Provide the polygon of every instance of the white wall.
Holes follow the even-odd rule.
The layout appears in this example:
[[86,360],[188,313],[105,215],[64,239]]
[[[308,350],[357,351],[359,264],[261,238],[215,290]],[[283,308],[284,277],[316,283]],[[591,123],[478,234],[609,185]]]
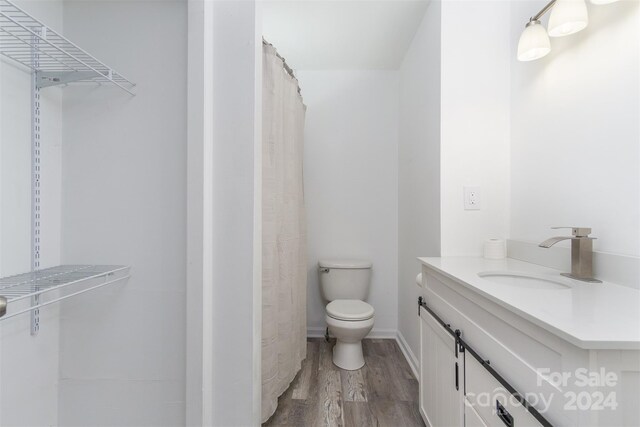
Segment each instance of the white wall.
[[[31,73],[3,58],[0,62],[0,125],[0,201],[0,275],[7,276],[30,271],[31,263]],[[52,110],[43,111],[43,120]]]
[[[482,255],[482,242],[489,237],[506,237],[509,229],[509,81],[510,59],[513,55],[510,43],[510,1],[470,1],[444,0],[442,6],[441,59],[442,63],[441,158],[441,250],[443,256],[458,255]],[[481,210],[465,211],[463,207],[463,186],[481,186]]]
[[262,56],[259,1],[213,1],[213,71],[211,115],[213,160],[212,165],[212,241],[204,243],[212,245],[212,304],[210,308],[212,323],[212,376],[210,385],[213,401],[210,406],[213,416],[213,426],[238,426],[257,425],[260,419],[261,363],[261,280],[262,276],[261,261],[261,187]]
[[[549,226],[592,226],[596,250],[640,257],[640,130],[638,124],[640,113],[640,3],[636,1],[622,1],[604,6],[589,5],[589,25],[583,32],[564,38],[552,39],[552,52],[546,57],[535,62],[521,63],[511,54],[512,70],[511,97],[512,112],[511,131],[511,239],[539,242],[551,236],[568,234],[567,230],[550,230]],[[543,6],[544,1],[513,2],[511,13],[513,52],[522,29],[530,14]]]
[[186,202],[186,91],[187,3],[182,1],[136,1],[116,2],[108,1],[66,1],[64,10],[65,32],[67,36],[138,84],[135,98],[115,87],[72,86],[64,89],[63,109],[63,187],[62,256],[65,263],[127,264],[132,266],[132,277],[128,283],[105,288],[62,303],[61,331],[59,425],[177,426],[185,423],[185,350]]
[[187,425],[244,426],[259,424],[261,412],[261,234],[261,196],[262,50],[259,1],[189,1],[189,80],[188,235],[189,261],[188,266],[187,339]]
[[[59,336],[59,306],[54,304],[40,309],[40,329],[37,336],[30,336],[30,314],[25,314],[0,322],[0,426],[15,426],[53,425],[57,423]],[[31,81],[29,72],[16,69],[9,70],[9,64],[2,64],[0,73],[3,89],[0,95],[3,113],[9,113],[9,119],[3,118],[2,154],[1,179],[3,184],[2,199],[4,203],[0,208],[0,215],[5,220],[0,227],[0,234],[5,250],[0,253],[0,277],[27,272],[31,269],[31,121]],[[60,264],[60,180],[61,134],[60,130],[61,94],[58,88],[42,89],[41,96],[41,241],[40,266],[46,268]],[[14,312],[28,307],[30,300],[11,304],[10,312]],[[61,4],[57,3],[61,16]],[[44,301],[52,296],[42,297]],[[49,20],[56,17],[49,15]]]
[[[0,163],[0,276],[6,276],[28,272],[31,267],[31,145],[31,109],[31,74],[29,70],[4,57],[0,63]],[[61,88],[51,87],[40,90],[41,164],[41,268],[59,265],[60,227],[61,155]],[[62,1],[36,1],[30,0],[15,3],[54,30],[62,32]]]
[[[10,61],[2,58],[0,67],[0,277],[27,272],[31,270],[31,73]],[[37,336],[30,336],[30,316],[26,314],[0,322],[0,425],[15,426],[53,425],[57,424],[59,330],[58,307],[54,305],[40,309],[40,330]],[[60,263],[60,209],[61,93],[59,88],[48,88],[41,90],[41,267],[46,268]],[[56,30],[62,29],[62,3],[58,1],[19,1],[18,5]],[[16,304],[11,311],[28,307],[28,301]]]
[[213,61],[212,42],[211,38],[213,15],[212,3],[202,0],[188,2],[187,146],[187,222],[186,329],[186,358],[185,362],[186,388],[185,426],[203,425],[211,422],[212,413],[208,411],[205,420],[204,401],[211,401],[211,388],[206,384],[211,382],[211,369],[205,369],[204,361],[211,358],[211,329],[210,315],[205,321],[206,306],[210,298],[212,273],[207,261],[211,262],[211,246],[203,243],[210,240],[212,232],[208,216],[212,208],[210,185],[205,185],[205,170],[210,171],[207,175],[210,181],[213,159],[210,153],[212,142],[210,138],[210,125],[205,130],[205,123],[210,124],[210,118],[205,122],[205,103],[210,105],[212,97],[212,77],[210,72]]
[[279,53],[286,58],[289,65],[295,69],[310,70],[366,70],[397,69],[400,64],[422,18],[428,2],[424,0],[381,0],[317,1],[263,0],[263,27],[265,38],[277,48]]
[[[419,351],[419,330],[415,312],[416,300],[420,292],[414,281],[420,269],[415,258],[419,256],[481,255],[483,241],[492,236],[507,237],[509,216],[509,69],[510,62],[509,23],[509,3],[500,1],[466,1],[445,0],[430,2],[422,23],[406,55],[400,71],[399,176],[399,217],[398,332],[414,357]],[[481,211],[467,211],[463,209],[463,186],[481,186]]]
[[440,252],[440,85],[441,78],[440,55],[440,36],[441,2],[434,0],[429,4],[424,17],[400,68],[400,86],[398,159],[398,331],[415,357],[419,352],[419,324],[416,318],[416,305],[420,291],[415,282],[415,277],[420,271],[420,266],[416,258],[420,256],[438,256]]
[[373,262],[372,285],[368,301],[376,308],[374,332],[394,334],[397,327],[397,220],[398,187],[397,183],[398,161],[398,73],[394,71],[301,71],[297,72],[307,110],[305,129],[305,155],[304,162],[305,195],[308,223],[309,272],[308,277],[308,326],[313,333],[325,332],[324,305],[320,292],[317,265],[318,259],[347,257],[368,259]]

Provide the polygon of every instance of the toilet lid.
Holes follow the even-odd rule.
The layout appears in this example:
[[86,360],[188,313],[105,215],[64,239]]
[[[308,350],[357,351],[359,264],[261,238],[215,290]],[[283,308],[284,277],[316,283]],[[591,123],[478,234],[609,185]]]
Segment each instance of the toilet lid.
[[342,300],[335,300],[329,303],[326,307],[327,314],[331,317],[338,320],[352,321],[365,320],[372,318],[374,314],[374,308],[366,302],[359,300],[352,300],[344,299]]
[[322,259],[318,261],[319,268],[344,269],[368,269],[372,268],[372,264],[370,261],[353,259]]

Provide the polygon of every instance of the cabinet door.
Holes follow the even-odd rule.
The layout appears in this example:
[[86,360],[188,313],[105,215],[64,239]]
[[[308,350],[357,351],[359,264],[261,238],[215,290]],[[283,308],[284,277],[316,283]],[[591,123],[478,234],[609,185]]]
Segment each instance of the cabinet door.
[[434,427],[450,427],[463,426],[463,397],[462,376],[464,372],[463,357],[456,358],[455,347],[455,340],[424,308],[420,308],[420,328],[421,332],[420,355],[420,397],[420,412],[427,426]]
[[488,427],[540,427],[540,423],[522,406],[472,355],[465,353],[466,364],[465,375],[465,402],[484,422]]
[[473,405],[465,399],[465,427],[488,427],[482,418],[476,411],[473,407]]

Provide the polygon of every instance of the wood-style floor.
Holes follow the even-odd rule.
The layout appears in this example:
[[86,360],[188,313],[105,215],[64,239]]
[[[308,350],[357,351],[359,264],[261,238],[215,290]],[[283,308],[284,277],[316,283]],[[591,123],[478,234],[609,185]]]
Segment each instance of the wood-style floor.
[[349,371],[341,370],[332,363],[332,350],[335,340],[328,343],[323,339],[308,339],[307,348],[307,357],[303,363],[302,368],[287,391],[280,397],[276,413],[262,426],[335,426],[358,427],[365,426],[424,427],[418,408],[418,383],[395,340],[381,339],[363,339],[363,349],[366,365],[358,371]]

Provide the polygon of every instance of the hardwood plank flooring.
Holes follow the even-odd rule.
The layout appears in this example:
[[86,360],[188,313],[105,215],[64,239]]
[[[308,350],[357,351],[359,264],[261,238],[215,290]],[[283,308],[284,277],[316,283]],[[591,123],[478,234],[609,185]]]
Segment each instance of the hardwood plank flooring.
[[366,393],[366,387],[362,370],[352,371],[340,370],[340,377],[342,385],[343,398],[345,402],[367,402],[368,400]]
[[309,338],[307,344],[307,356],[300,371],[287,391],[279,398],[278,407],[274,415],[262,426],[321,426],[332,427],[336,426],[353,427],[379,426],[384,427],[425,427],[418,410],[418,384],[396,341],[384,339],[363,339],[363,351],[366,363],[364,367],[356,371],[341,370],[332,363],[332,349],[336,340],[332,339],[328,344],[323,338]]

